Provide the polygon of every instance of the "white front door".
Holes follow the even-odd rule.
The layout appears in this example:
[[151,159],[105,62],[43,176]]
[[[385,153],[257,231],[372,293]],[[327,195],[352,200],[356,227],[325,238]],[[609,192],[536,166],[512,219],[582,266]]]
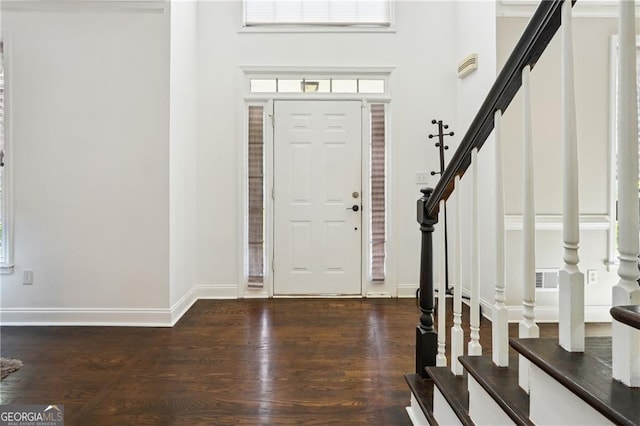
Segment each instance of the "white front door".
[[350,295],[361,294],[361,221],[362,213],[361,198],[361,101],[275,101],[274,109],[274,295],[328,295],[339,294]]

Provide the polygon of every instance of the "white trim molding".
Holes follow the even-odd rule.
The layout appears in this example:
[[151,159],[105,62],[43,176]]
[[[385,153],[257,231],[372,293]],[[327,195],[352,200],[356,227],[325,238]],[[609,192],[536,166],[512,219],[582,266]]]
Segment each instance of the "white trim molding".
[[110,308],[3,308],[0,312],[0,321],[3,326],[125,326],[148,327],[171,327],[171,313],[169,309],[159,309],[137,308],[132,309]]
[[[238,130],[242,136],[242,154],[239,159],[239,178],[242,183],[242,190],[238,195],[237,203],[243,214],[243,221],[239,222],[238,233],[240,240],[244,242],[239,249],[239,271],[243,282],[236,289],[236,297],[255,298],[272,297],[274,292],[273,283],[273,198],[267,194],[273,194],[274,159],[273,120],[274,102],[282,100],[299,100],[318,101],[322,100],[343,101],[360,101],[362,105],[362,182],[370,175],[368,155],[370,134],[370,104],[376,103],[385,104],[385,133],[387,149],[387,188],[386,195],[388,204],[392,195],[390,190],[392,174],[389,169],[391,165],[390,113],[391,89],[390,79],[395,66],[299,66],[289,65],[269,66],[244,64],[238,66],[237,83],[242,89],[243,95],[238,104],[243,119]],[[247,252],[246,245],[248,230],[248,180],[247,176],[248,152],[248,116],[247,111],[249,106],[262,106],[264,110],[264,146],[265,168],[264,172],[265,190],[265,273],[262,288],[251,288],[248,284]],[[384,93],[309,93],[261,92],[251,93],[250,82],[252,78],[294,78],[316,78],[321,79],[334,77],[347,78],[375,78],[384,80]],[[388,283],[393,273],[393,265],[387,256],[387,279],[383,285],[372,283],[368,274],[369,243],[368,236],[369,232],[368,223],[363,222],[362,245],[362,285],[359,297],[393,297],[394,291]],[[362,199],[364,211],[368,210],[367,204],[369,188],[362,187]],[[391,235],[392,212],[387,209],[387,233]],[[415,289],[406,292],[411,293],[415,298]],[[393,253],[389,247],[386,253]],[[387,237],[388,244],[392,239]]]
[[[584,312],[585,323],[602,323],[611,322],[611,316],[609,312],[611,305],[585,305]],[[536,320],[539,323],[557,323],[559,320],[558,306],[535,306]],[[509,322],[518,322],[522,316],[522,306],[507,306]]]
[[170,0],[83,0],[81,1],[73,0],[6,0],[2,2],[2,12],[82,12],[86,13],[99,12],[118,12],[141,13],[164,13],[170,6]]
[[200,285],[196,287],[196,293],[197,299],[238,299],[238,284],[220,284],[218,285]]
[[4,118],[4,139],[2,143],[4,151],[4,164],[2,174],[2,184],[3,190],[1,195],[2,199],[1,206],[2,211],[0,213],[3,221],[2,246],[4,261],[0,265],[0,275],[12,274],[14,270],[14,220],[13,197],[12,132],[12,60],[12,37],[10,32],[3,30],[0,34],[0,40],[3,44],[4,88],[4,104],[3,108]]
[[[585,305],[585,323],[607,323],[613,321],[609,312],[611,305]],[[536,319],[536,323],[559,323],[559,317],[558,306],[548,305],[536,305],[535,309]],[[507,305],[508,319],[508,323],[517,323],[521,321],[522,317],[522,305]],[[482,316],[487,320],[492,321],[492,313],[494,309],[493,303],[480,297],[480,303],[482,310]],[[465,295],[469,294],[468,290],[462,289]],[[463,302],[468,305],[468,299]]]
[[417,291],[419,288],[419,283],[405,283],[403,284],[398,284],[397,289],[397,298],[416,298]]
[[289,27],[285,26],[268,26],[242,27],[238,29],[238,34],[260,34],[289,33],[293,34],[318,33],[396,33],[397,31],[394,25],[380,27],[360,27],[338,26],[323,26],[319,25],[303,27],[304,26],[293,26]]
[[[579,222],[579,226],[580,230],[606,230],[610,229],[610,221],[608,215],[580,215]],[[535,220],[535,227],[536,231],[558,231],[562,230],[562,215],[536,215]],[[505,231],[518,231],[522,230],[522,215],[516,214],[518,215],[505,215]]]
[[192,287],[187,293],[170,308],[170,312],[171,318],[170,326],[174,326],[180,319],[191,307],[198,299],[197,296],[197,287]]
[[238,286],[233,284],[227,285],[199,285],[194,287],[169,309],[155,308],[53,308],[48,307],[36,308],[0,308],[0,325],[5,326],[122,326],[145,327],[173,327],[196,302],[201,299],[238,299]]

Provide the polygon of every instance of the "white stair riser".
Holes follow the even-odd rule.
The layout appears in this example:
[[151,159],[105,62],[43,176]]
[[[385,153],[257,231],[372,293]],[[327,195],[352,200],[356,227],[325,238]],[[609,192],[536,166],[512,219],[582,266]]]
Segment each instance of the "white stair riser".
[[468,379],[469,403],[469,414],[473,422],[478,426],[485,425],[489,426],[506,425],[512,425],[516,424],[510,418],[495,401],[473,377],[469,374]]
[[414,426],[428,426],[429,424],[416,398],[412,392],[411,395],[411,405],[405,408],[409,416],[411,421]]
[[530,402],[530,420],[538,426],[549,425],[581,426],[602,425],[613,425],[610,421],[581,399],[538,367],[531,363],[529,370]]
[[437,387],[434,387],[433,404],[433,410],[434,416],[439,425],[444,426],[454,425],[457,426],[462,424],[442,394]]

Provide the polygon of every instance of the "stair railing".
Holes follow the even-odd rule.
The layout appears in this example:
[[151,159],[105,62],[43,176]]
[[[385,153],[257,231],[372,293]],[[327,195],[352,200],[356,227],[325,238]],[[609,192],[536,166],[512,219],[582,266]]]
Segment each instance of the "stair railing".
[[[554,0],[541,2],[485,99],[436,186],[421,190],[423,196],[418,200],[417,216],[422,236],[420,272],[420,319],[416,331],[416,373],[426,378],[425,367],[439,365],[446,361],[443,346],[444,339],[439,339],[434,324],[433,232],[443,205],[458,187],[461,179],[470,166],[474,168],[472,187],[471,266],[471,336],[467,350],[469,355],[481,355],[482,351],[479,341],[479,278],[478,201],[477,156],[488,137],[496,128],[496,195],[498,199],[496,208],[497,252],[495,303],[493,311],[493,361],[500,366],[508,366],[508,337],[507,310],[505,304],[504,225],[504,209],[502,175],[501,118],[521,86],[525,85],[524,91],[528,92],[528,76],[560,27],[561,19],[570,20],[571,8],[575,1]],[[525,92],[523,141],[526,141],[523,158],[524,182],[528,183],[523,191],[525,210],[523,217],[523,233],[527,236],[522,256],[525,264],[523,280],[524,284],[523,319],[520,325],[520,337],[537,337],[538,333],[534,315],[535,297],[535,212],[533,204],[533,147],[531,131],[530,102]],[[453,242],[454,251],[453,276],[455,281],[454,292],[454,324],[452,330],[452,369],[455,374],[463,373],[456,357],[462,355],[461,302],[461,285],[460,240]],[[571,146],[565,149],[565,164],[570,163],[569,172],[565,174],[565,180],[577,180],[577,148]],[[571,233],[568,240],[564,246],[576,256],[569,256],[570,273],[577,271],[577,241]],[[575,208],[564,209],[572,230],[578,226],[577,201],[575,197]],[[575,140],[575,117],[564,132],[565,144]],[[460,238],[460,218],[459,197],[456,193],[456,233]],[[445,307],[445,291],[439,291],[439,318]],[[567,75],[572,74],[572,54],[569,46],[566,67]],[[574,101],[566,100],[567,116],[575,116]],[[564,96],[573,97],[573,81],[571,76],[568,89]],[[572,303],[570,309],[584,309],[584,303]],[[577,185],[567,184],[564,186],[577,194]],[[570,47],[570,24],[564,37]],[[527,389],[525,376],[520,385]],[[568,196],[568,200],[573,204],[574,198]],[[578,281],[570,276],[570,282]]]

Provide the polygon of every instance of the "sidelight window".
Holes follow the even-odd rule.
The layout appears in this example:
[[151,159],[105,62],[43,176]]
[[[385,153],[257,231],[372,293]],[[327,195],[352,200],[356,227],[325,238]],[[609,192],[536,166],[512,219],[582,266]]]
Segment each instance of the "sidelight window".
[[265,218],[264,193],[265,189],[264,174],[264,106],[248,106],[248,233],[248,278],[249,286],[260,287],[264,284],[265,257]]
[[370,272],[372,281],[377,283],[385,280],[386,234],[386,142],[385,104],[371,104],[371,110],[370,173],[371,173],[370,182],[370,259],[371,265]]

